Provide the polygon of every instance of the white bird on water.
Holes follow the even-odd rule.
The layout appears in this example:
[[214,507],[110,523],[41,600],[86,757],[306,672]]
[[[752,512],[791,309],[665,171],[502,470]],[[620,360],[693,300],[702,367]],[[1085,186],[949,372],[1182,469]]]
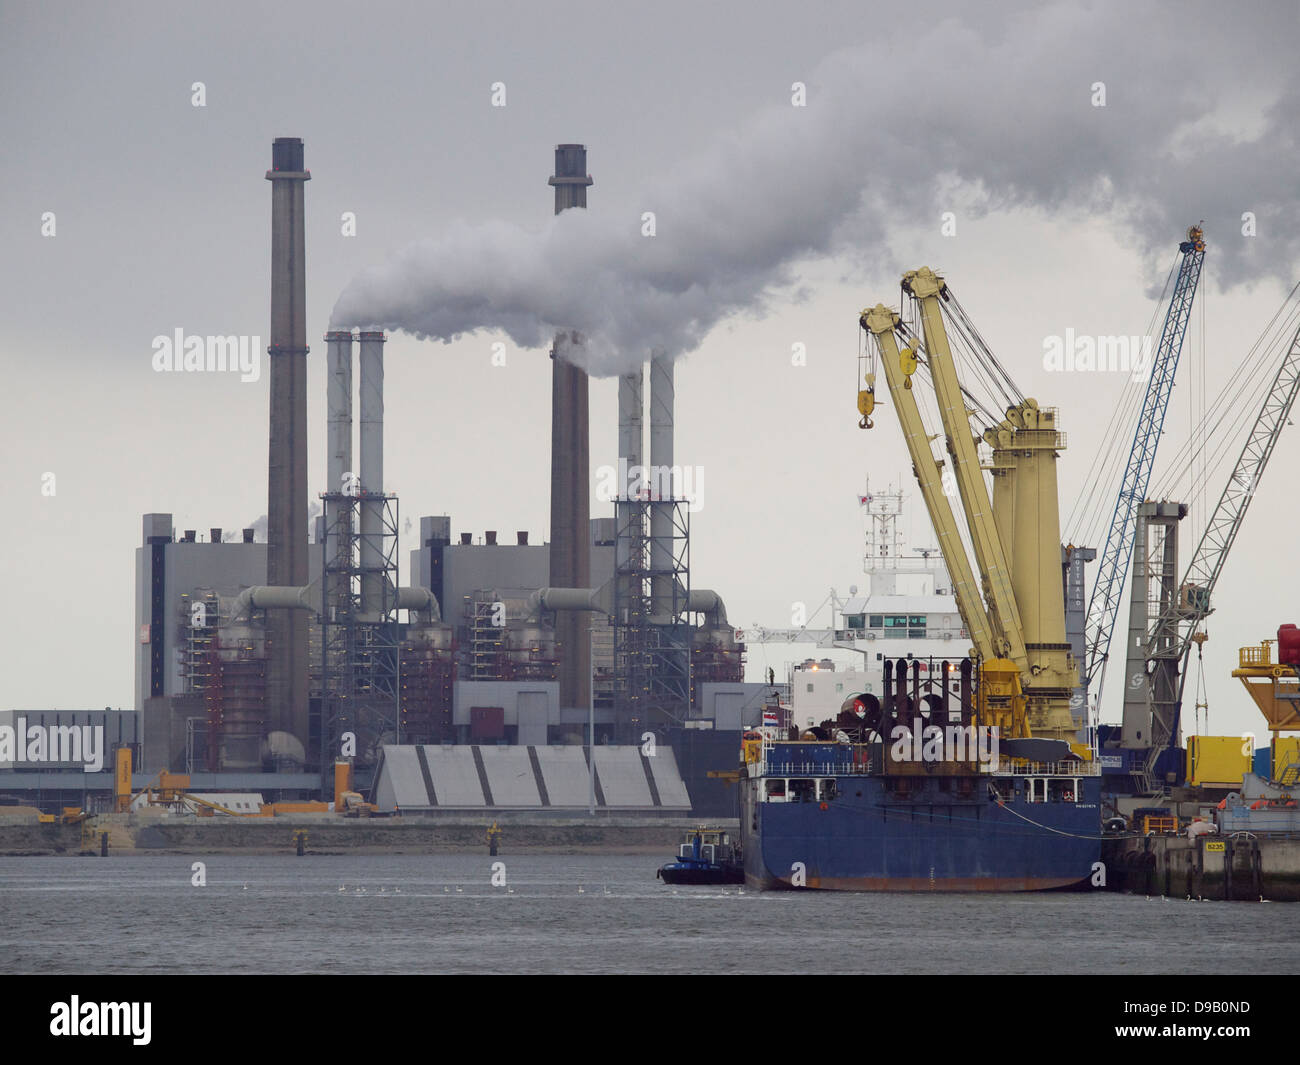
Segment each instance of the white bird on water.
[[585,893],[585,891],[584,887],[580,884],[577,889],[577,893],[581,894]]

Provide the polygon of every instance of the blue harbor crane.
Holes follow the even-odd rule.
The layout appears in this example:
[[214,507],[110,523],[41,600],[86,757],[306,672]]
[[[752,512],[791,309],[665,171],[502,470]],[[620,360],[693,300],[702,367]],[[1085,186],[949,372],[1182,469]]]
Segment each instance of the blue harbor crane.
[[1085,688],[1091,692],[1095,681],[1094,705],[1099,707],[1108,651],[1133,551],[1138,509],[1145,499],[1171,391],[1201,272],[1205,253],[1204,233],[1199,225],[1190,227],[1179,247],[1182,258],[1157,350],[1154,356],[1142,407],[1087,613],[1085,664]]

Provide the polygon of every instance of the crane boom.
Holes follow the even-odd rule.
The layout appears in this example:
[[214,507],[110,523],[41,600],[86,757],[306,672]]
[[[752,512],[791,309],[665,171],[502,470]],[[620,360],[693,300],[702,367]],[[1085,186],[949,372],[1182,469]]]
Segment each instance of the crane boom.
[[919,303],[929,365],[958,486],[999,642],[999,654],[1012,660],[1023,673],[1029,668],[1021,621],[1006,557],[995,523],[977,452],[976,437],[970,425],[970,417],[956,373],[939,303],[945,287],[942,279],[925,267],[904,275],[903,286]]
[[1101,683],[1134,544],[1137,509],[1145,499],[1178,362],[1204,260],[1205,245],[1201,228],[1195,225],[1188,230],[1188,239],[1179,244],[1182,260],[1148,381],[1146,392],[1089,605],[1086,627],[1085,687],[1090,689],[1095,678],[1099,682],[1094,701],[1099,704]]
[[[992,700],[986,715],[1013,736],[1031,736],[1072,744],[1080,728],[1070,714],[1070,696],[1079,676],[1066,637],[1061,573],[1056,462],[1065,445],[1054,408],[1040,408],[1037,401],[1020,393],[969,322],[941,276],[924,267],[903,275],[903,291],[915,301],[923,332],[927,366],[935,393],[957,490],[939,484],[942,462],[933,455],[911,388],[918,359],[918,337],[900,352],[894,334],[910,335],[900,316],[881,305],[863,313],[859,321],[877,342],[923,496],[952,579],[962,615],[981,659],[981,683]],[[1014,397],[1003,420],[975,435],[950,344],[944,306],[951,308],[954,336],[966,343],[982,366],[995,368],[1010,389],[1003,398]],[[949,497],[958,494],[976,556],[979,584],[964,547]],[[978,450],[981,439],[994,447],[995,496],[991,502]],[[871,428],[874,375],[867,374],[868,389],[857,397],[863,428]],[[1014,561],[1007,548],[1007,537],[1015,535]]]
[[[913,464],[914,472],[952,580],[957,606],[975,647],[982,659],[996,658],[991,623],[983,608],[977,584],[961,541],[956,521],[942,487],[938,462],[934,457],[911,386],[910,374],[905,373],[894,331],[901,323],[899,315],[880,304],[862,312],[860,323],[876,341]],[[914,353],[908,356],[909,367],[915,369]]]
[[[1275,446],[1300,390],[1300,329],[1297,329],[1271,384],[1258,415],[1182,580],[1178,603],[1157,617],[1147,638],[1153,657],[1173,658],[1180,661],[1177,700],[1180,704],[1186,677],[1186,667],[1197,624],[1212,612],[1211,596]],[[1156,737],[1153,720],[1153,749],[1158,751],[1171,736]],[[1175,720],[1169,734],[1176,734],[1177,724]],[[1160,642],[1162,634],[1174,637]]]

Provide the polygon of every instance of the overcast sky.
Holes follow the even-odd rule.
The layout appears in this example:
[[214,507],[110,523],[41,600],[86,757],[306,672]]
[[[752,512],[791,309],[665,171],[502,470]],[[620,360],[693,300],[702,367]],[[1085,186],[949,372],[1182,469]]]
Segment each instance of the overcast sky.
[[[1213,403],[1294,282],[1300,222],[1295,206],[1298,12],[1295,4],[1195,4],[927,5],[922,13],[860,3],[586,4],[41,4],[0,2],[0,285],[0,345],[10,398],[1,434],[9,516],[0,526],[7,606],[0,624],[0,708],[131,706],[134,560],[143,512],[172,511],[177,528],[242,527],[266,512],[267,377],[155,372],[153,337],[172,334],[269,336],[270,141],[302,136],[312,180],[307,187],[310,494],[324,490],[324,333],[337,300],[360,276],[361,310],[385,326],[454,339],[448,344],[396,331],[387,347],[386,478],[406,517],[448,512],[454,533],[548,529],[550,367],[544,349],[525,346],[565,316],[603,338],[604,372],[636,358],[639,338],[677,350],[677,460],[704,470],[703,507],[692,516],[692,584],[720,591],[735,625],[789,626],[792,607],[861,584],[862,485],[912,484],[903,438],[884,396],[872,431],[857,429],[855,388],[861,307],[896,302],[903,269],[939,268],[1024,392],[1058,408],[1070,444],[1059,462],[1063,521],[1075,505],[1129,382],[1123,374],[1047,372],[1046,337],[1144,334],[1186,225],[1204,218],[1210,250],[1161,451],[1167,460],[1187,441],[1196,407]],[[1262,732],[1262,720],[1229,674],[1238,650],[1296,618],[1294,482],[1300,435],[1283,435],[1225,574],[1205,651],[1210,733]],[[551,219],[553,146],[576,141],[589,146],[589,237],[581,247]],[[591,388],[592,466],[614,462],[616,387],[605,377]],[[749,650],[752,676],[804,654],[757,645]],[[1192,520],[1203,524],[1228,470],[1208,475]],[[912,489],[914,540],[930,541],[918,494]],[[644,212],[656,212],[656,236],[641,236]],[[1185,528],[1186,556],[1201,529]]]

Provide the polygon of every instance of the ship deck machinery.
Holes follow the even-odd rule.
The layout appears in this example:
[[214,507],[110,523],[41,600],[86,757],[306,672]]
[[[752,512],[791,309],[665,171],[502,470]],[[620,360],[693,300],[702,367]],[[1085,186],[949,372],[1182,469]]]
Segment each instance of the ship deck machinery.
[[1072,755],[1053,763],[1059,744],[1026,738],[999,741],[988,724],[1006,713],[1007,694],[995,683],[981,685],[978,660],[955,661],[886,660],[884,699],[867,694],[850,697],[840,715],[792,740],[778,740],[779,730],[769,727],[747,733],[741,770],[743,852],[747,884],[755,888],[869,891],[1033,891],[1090,886],[1099,859],[1100,766]]

